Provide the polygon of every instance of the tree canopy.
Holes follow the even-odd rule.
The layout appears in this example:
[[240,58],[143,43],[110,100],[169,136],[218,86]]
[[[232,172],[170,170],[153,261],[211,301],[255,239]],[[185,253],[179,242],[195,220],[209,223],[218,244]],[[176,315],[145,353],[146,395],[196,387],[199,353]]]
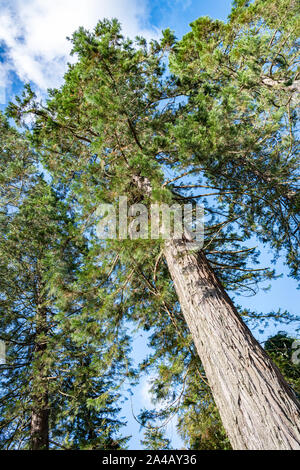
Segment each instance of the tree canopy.
[[[118,433],[123,423],[118,417],[121,386],[126,380],[132,383],[136,374],[131,366],[128,324],[150,331],[153,353],[140,366],[141,370],[156,370],[156,377],[153,387],[157,400],[173,399],[173,404],[161,413],[161,419],[178,412],[180,433],[191,448],[230,448],[202,366],[183,315],[163,253],[164,239],[125,239],[99,240],[96,231],[99,204],[109,203],[117,207],[120,196],[128,196],[128,205],[140,202],[173,204],[200,201],[205,204],[205,231],[203,251],[224,287],[234,293],[255,293],[259,282],[276,278],[274,270],[259,268],[259,250],[249,245],[254,236],[272,248],[275,258],[284,252],[292,276],[299,277],[299,172],[297,118],[300,82],[297,61],[299,26],[296,1],[290,0],[236,0],[227,23],[205,17],[191,24],[191,32],[178,41],[170,30],[164,31],[161,41],[132,40],[124,37],[118,20],[102,20],[92,32],[81,28],[72,37],[72,53],[78,60],[68,67],[61,88],[50,90],[47,102],[39,103],[29,84],[15,103],[10,103],[7,113],[21,130],[15,130],[1,115],[1,178],[0,308],[3,313],[0,337],[11,346],[0,386],[3,436],[1,446],[29,446],[31,413],[39,409],[49,418],[52,446],[66,448],[116,448],[126,445],[126,439]],[[138,417],[143,424],[149,423],[144,442],[147,446],[168,448],[169,442],[155,425],[157,415],[147,409]],[[276,352],[274,360],[296,387],[298,369],[288,369]],[[242,317],[259,318],[260,313],[238,309]],[[150,182],[152,191],[148,192],[136,181]],[[275,337],[266,344],[266,351],[270,351]]]

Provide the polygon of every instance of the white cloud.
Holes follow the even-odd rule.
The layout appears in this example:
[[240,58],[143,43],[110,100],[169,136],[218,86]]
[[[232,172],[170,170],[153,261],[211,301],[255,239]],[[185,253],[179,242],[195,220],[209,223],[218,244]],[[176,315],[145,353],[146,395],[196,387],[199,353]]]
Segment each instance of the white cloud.
[[0,62],[0,105],[2,105],[6,103],[7,99],[7,93],[9,89],[10,88],[11,82],[9,75],[9,68],[8,64]]
[[[175,3],[181,6],[183,10],[185,10],[189,8],[192,4],[192,0],[175,0]],[[172,3],[174,2],[170,2],[168,3]]]
[[[149,410],[151,409],[155,409],[159,411],[167,408],[170,404],[168,401],[162,400],[159,405],[155,405],[152,400],[151,387],[152,383],[151,382],[154,378],[154,376],[150,376],[150,378],[145,377],[141,382],[139,391],[140,397],[140,402],[142,406]],[[174,448],[182,448],[183,443],[178,435],[177,431],[178,417],[175,413],[170,419],[168,418],[160,423],[160,425],[165,424],[163,427],[166,437],[170,439]]]
[[31,81],[39,88],[44,91],[49,87],[54,87],[60,85],[66,67],[66,63],[71,60],[69,54],[71,46],[70,42],[66,40],[80,25],[88,29],[92,29],[99,19],[117,17],[122,24],[124,33],[130,36],[143,35],[148,38],[157,36],[157,30],[144,27],[147,23],[148,11],[147,0],[34,0],[12,0],[9,6],[7,0],[0,0],[0,43],[4,42],[7,50],[6,57],[6,65],[17,74],[21,81]]
[[140,392],[141,398],[142,403],[145,408],[150,409],[154,407],[152,400],[152,395],[150,390],[151,388],[151,378],[144,378],[141,384]]

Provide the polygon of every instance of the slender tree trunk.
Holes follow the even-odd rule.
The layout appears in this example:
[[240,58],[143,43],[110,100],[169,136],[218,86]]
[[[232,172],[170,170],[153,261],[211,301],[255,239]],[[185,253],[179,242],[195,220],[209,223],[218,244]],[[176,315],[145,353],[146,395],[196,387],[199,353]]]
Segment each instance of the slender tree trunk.
[[279,450],[300,449],[300,407],[292,390],[285,381],[277,367],[273,363],[243,322],[233,304],[209,264],[203,252],[195,254],[186,249],[186,242],[182,240],[171,240],[166,243],[165,256],[175,286],[182,310],[202,362],[217,406],[224,426],[234,449],[266,450],[271,449]]
[[31,450],[49,450],[49,412],[48,395],[47,372],[47,367],[45,363],[45,355],[47,348],[46,336],[48,331],[47,326],[47,314],[44,308],[38,309],[37,313],[36,336],[34,351],[34,375],[32,379],[32,407],[30,433],[30,446]]
[[48,409],[45,409],[44,404],[42,408],[37,407],[32,411],[31,422],[31,450],[49,450],[49,435],[48,428],[49,414]]

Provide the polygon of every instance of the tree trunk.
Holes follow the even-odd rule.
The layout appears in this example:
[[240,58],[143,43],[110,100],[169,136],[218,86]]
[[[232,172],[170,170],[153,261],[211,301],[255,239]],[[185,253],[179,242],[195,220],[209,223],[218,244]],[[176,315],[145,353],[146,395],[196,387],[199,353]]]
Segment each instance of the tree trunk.
[[47,324],[47,315],[46,310],[37,308],[36,335],[34,351],[34,367],[32,381],[32,391],[31,395],[32,403],[32,407],[30,433],[30,446],[31,450],[49,450],[49,413],[48,394],[47,371],[47,367],[45,363],[45,355],[47,348],[46,336],[48,331]]
[[300,407],[294,393],[285,381],[277,367],[273,363],[243,322],[233,304],[209,264],[203,252],[195,254],[186,249],[186,242],[182,240],[171,240],[166,243],[165,256],[177,293],[185,319],[192,335],[197,350],[202,362],[225,429],[234,449],[266,450],[271,449],[277,450],[300,449]]
[[[286,382],[279,370],[253,336],[249,329],[244,323],[202,251],[196,254],[189,250],[189,235],[186,231],[186,236],[179,240],[167,240],[164,252],[170,274],[173,280],[183,314],[191,333],[196,348],[202,363],[224,426],[234,450],[285,450],[300,449],[300,405],[293,391]],[[151,184],[148,179],[135,176],[134,183],[147,195],[151,194]]]
[[49,450],[49,435],[48,428],[49,412],[45,407],[41,408],[38,407],[32,411],[31,422],[31,450]]

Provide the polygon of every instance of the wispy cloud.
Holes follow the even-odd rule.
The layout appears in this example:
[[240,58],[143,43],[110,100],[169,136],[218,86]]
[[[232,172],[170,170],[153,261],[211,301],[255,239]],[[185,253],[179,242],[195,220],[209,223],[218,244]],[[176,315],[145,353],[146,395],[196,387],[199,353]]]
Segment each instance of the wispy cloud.
[[140,390],[141,400],[144,407],[150,409],[154,407],[152,400],[151,387],[152,386],[151,382],[152,378],[147,378],[146,376],[142,382]]
[[3,65],[1,79],[8,81],[8,70],[13,71],[21,81],[34,83],[39,89],[44,91],[49,87],[54,87],[60,84],[66,68],[66,64],[70,59],[69,53],[71,48],[70,42],[66,40],[80,25],[92,30],[99,19],[117,17],[122,23],[124,32],[132,37],[138,35],[143,35],[149,38],[157,35],[157,30],[146,27],[148,14],[147,0],[88,0],[13,0],[9,3],[5,0],[0,0],[0,44],[4,44],[5,56],[5,74]]
[[[159,404],[154,405],[153,401],[153,396],[151,392],[152,381],[154,378],[154,376],[144,378],[140,386],[140,402],[143,407],[149,410],[152,409],[156,409],[157,411],[168,408],[168,407],[171,404],[163,399]],[[176,448],[182,448],[182,442],[178,435],[177,430],[178,418],[177,413],[170,418],[164,421],[156,424],[160,426],[164,424],[163,429],[165,432],[167,437],[172,440],[172,445]]]
[[11,81],[9,75],[9,68],[8,64],[0,62],[0,105],[5,104],[7,99],[7,92],[11,84]]
[[[184,10],[188,9],[192,4],[192,0],[175,0],[176,5],[177,4]],[[171,1],[170,3],[172,3]]]

